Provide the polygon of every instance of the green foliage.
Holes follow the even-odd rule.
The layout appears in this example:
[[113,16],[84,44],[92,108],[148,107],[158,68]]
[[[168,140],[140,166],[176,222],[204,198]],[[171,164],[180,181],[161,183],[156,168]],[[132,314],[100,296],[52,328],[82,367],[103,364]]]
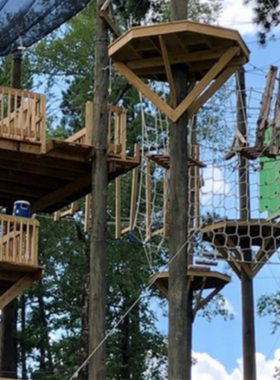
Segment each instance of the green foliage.
[[263,316],[268,316],[272,317],[271,325],[273,334],[277,331],[280,325],[280,292],[278,291],[274,294],[266,294],[260,297],[258,301],[257,307],[257,311],[260,316],[265,317]]
[[[19,310],[21,313],[26,307],[26,320],[19,324],[19,344],[21,362],[26,361],[22,352],[26,351],[26,360],[28,371],[34,379],[69,379],[87,356],[87,314],[89,237],[83,233],[83,224],[80,215],[72,219],[55,223],[48,218],[40,217],[40,263],[46,268],[43,280],[29,289]],[[108,264],[107,281],[108,285],[107,330],[111,333],[107,343],[108,359],[107,363],[108,379],[117,380],[129,379],[138,380],[162,380],[166,377],[161,367],[166,363],[167,347],[164,336],[156,328],[156,317],[150,306],[156,292],[146,292],[148,279],[152,273],[142,245],[130,241],[125,237],[119,240],[114,240],[114,231],[110,229],[108,235]],[[95,41],[95,4],[93,1],[88,7],[59,31],[37,44],[26,57],[25,69],[47,82],[47,93],[50,104],[55,95],[55,85],[64,87],[60,109],[62,116],[58,123],[54,114],[54,122],[49,124],[49,135],[56,138],[62,138],[84,127],[85,102],[93,99],[93,81]],[[128,148],[132,150],[133,145],[141,134],[141,116],[139,110],[139,96],[137,91],[123,79],[113,73],[110,98],[111,103],[124,105],[128,111]],[[117,16],[120,29],[124,29],[131,24],[138,24],[145,19],[148,11],[154,21],[165,14],[165,18],[169,18],[170,3],[161,1],[115,0],[112,9]],[[212,22],[219,12],[221,1],[215,0],[207,4],[195,0],[191,2],[190,19]],[[202,315],[209,319],[217,315],[230,318],[219,295],[215,302],[202,311]],[[122,177],[123,214],[128,215],[131,184],[129,173]],[[163,248],[153,260],[153,271],[159,270],[166,261],[167,250]],[[108,215],[114,214],[114,185],[110,184],[109,189]],[[3,70],[0,74],[5,82],[8,63],[4,62]],[[166,301],[161,299],[162,304],[166,308]],[[156,366],[151,366],[151,362],[157,362]],[[204,126],[207,115],[205,110]]]
[[[186,2],[186,7],[188,7],[188,20],[206,23],[215,23],[222,10],[223,0],[212,0],[209,2],[202,2],[199,0],[190,0]],[[165,1],[162,6],[163,20],[166,21],[170,21],[171,17],[171,1]]]
[[267,35],[276,27],[280,24],[280,4],[279,0],[244,0],[244,4],[251,4],[255,7],[253,7],[255,15],[254,21],[257,25],[261,27],[262,30],[258,33],[259,35],[259,40],[261,44],[265,44]]

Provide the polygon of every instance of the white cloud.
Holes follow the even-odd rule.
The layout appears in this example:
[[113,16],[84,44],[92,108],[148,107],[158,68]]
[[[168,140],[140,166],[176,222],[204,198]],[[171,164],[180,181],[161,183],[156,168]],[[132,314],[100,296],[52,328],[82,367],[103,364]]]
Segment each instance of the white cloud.
[[[194,353],[194,357],[196,358],[197,364],[193,366],[192,374],[193,380],[243,380],[242,371],[242,360],[238,360],[236,368],[232,372],[228,372],[222,364],[217,360],[213,358],[207,353]],[[273,359],[267,360],[263,354],[259,353],[256,354],[257,366],[258,380],[271,380],[275,374],[275,368],[280,365],[280,349],[276,350]]]
[[224,0],[224,4],[223,11],[219,20],[219,24],[222,26],[231,28],[236,29],[242,34],[255,34],[257,30],[256,26],[253,22],[253,17],[254,17],[252,4],[244,5],[243,0]]
[[[236,367],[232,371],[228,372],[223,364],[213,358],[207,353],[193,352],[193,357],[198,361],[192,368],[192,380],[243,380],[242,369],[242,359],[237,360]],[[274,353],[274,357],[268,360],[266,359],[265,355],[256,352],[257,372],[258,380],[270,380],[274,379],[275,371],[276,367],[280,367],[280,349],[277,349]],[[149,368],[145,374],[147,379],[153,379],[153,370],[159,369],[164,379],[167,377],[167,358],[162,358],[162,360],[156,359],[152,359],[148,357],[149,364]]]
[[223,175],[222,171],[218,168],[213,166],[209,166],[203,170],[203,175],[204,183],[201,190],[202,195],[201,200],[202,206],[207,206],[212,205],[212,206],[221,204],[220,196],[224,197],[230,194],[230,187],[227,182]]

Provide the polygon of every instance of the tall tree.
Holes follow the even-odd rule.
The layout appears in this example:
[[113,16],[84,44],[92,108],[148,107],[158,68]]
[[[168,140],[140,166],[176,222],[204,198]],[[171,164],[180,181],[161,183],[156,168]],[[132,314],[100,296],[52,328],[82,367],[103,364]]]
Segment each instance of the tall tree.
[[244,0],[244,3],[248,5],[252,3],[253,7],[255,16],[253,21],[262,29],[258,32],[260,44],[264,44],[266,41],[266,37],[273,29],[279,25],[280,21],[280,0]]

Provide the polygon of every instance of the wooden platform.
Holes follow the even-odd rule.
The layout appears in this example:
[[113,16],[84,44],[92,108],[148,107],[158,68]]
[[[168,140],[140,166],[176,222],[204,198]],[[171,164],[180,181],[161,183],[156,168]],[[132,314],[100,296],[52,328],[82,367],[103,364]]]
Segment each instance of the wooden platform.
[[[193,116],[198,110],[225,82],[237,69],[249,60],[249,50],[237,31],[229,29],[186,21],[131,28],[109,46],[109,56],[113,60],[115,70],[125,77],[135,87],[174,122],[187,110],[189,117]],[[189,74],[190,82],[200,81],[189,94],[180,104],[176,104],[176,94],[173,79],[173,72],[178,64],[185,64]],[[150,79],[169,83],[170,90],[171,106],[166,103],[141,80]]]
[[[146,157],[164,168],[169,170],[170,168],[170,155],[168,154],[147,154]],[[201,162],[200,161],[189,156],[188,159],[188,163],[189,167],[193,167],[195,166],[199,168],[204,168],[207,166]]]
[[[5,138],[0,138],[0,206],[12,208],[14,201],[23,199],[30,202],[32,206],[32,212],[44,212],[51,213],[57,211],[82,197],[90,192],[91,174],[91,162],[95,154],[94,147],[71,142],[54,140],[49,141],[46,145],[46,153],[41,153],[41,145],[33,142],[17,141]],[[139,159],[131,158],[122,159],[111,153],[108,157],[108,179],[110,181],[134,168],[140,164]]]
[[41,267],[23,264],[19,264],[1,261],[0,262],[0,309],[3,309],[9,302],[15,298],[24,290],[34,282],[40,280],[42,276],[43,270]]
[[[201,228],[202,236],[203,240],[209,242],[228,262],[237,275],[240,276],[240,268],[243,267],[251,277],[254,277],[262,267],[270,258],[273,255],[280,245],[280,223],[269,220],[250,219],[252,220],[232,220],[216,222]],[[253,258],[252,263],[247,263],[244,259],[244,253],[248,247],[260,247]]]
[[269,152],[269,147],[266,147],[262,149],[257,147],[239,147],[229,152],[225,157],[226,160],[228,160],[235,156],[239,154],[247,159],[251,160],[255,160],[261,157],[274,158],[274,159],[278,156]]
[[[214,289],[223,287],[231,281],[230,277],[226,275],[216,271],[210,271],[200,270],[198,266],[197,270],[189,269],[188,274],[191,278],[191,289],[194,291],[198,291],[202,288],[202,284],[205,290],[210,289]],[[150,278],[149,283],[153,283],[161,292],[165,297],[168,297],[168,290],[169,272],[162,272],[154,275]]]
[[[194,267],[192,266],[188,271],[188,283],[186,280],[186,285],[190,291],[197,291],[197,296],[193,308],[193,318],[195,318],[197,312],[201,309],[205,307],[213,298],[216,295],[231,281],[230,277],[226,275],[219,272],[215,271],[206,270],[198,266]],[[162,272],[154,275],[150,278],[149,283],[157,287],[158,289],[164,297],[168,298],[168,292],[169,272]],[[203,291],[208,290],[208,294],[203,298]]]

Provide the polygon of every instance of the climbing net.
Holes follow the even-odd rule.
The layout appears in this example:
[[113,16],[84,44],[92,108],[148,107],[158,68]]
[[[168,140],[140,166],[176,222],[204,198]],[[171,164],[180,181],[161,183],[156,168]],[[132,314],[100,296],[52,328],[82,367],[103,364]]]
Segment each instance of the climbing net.
[[[241,88],[240,83],[235,83],[235,79],[231,79],[200,111],[196,118],[189,122],[189,224],[190,238],[196,242],[195,247],[189,254],[194,256],[194,262],[199,265],[216,265],[223,260],[228,261],[233,270],[238,274],[242,265],[248,264],[246,270],[253,277],[278,249],[280,234],[280,186],[279,182],[280,162],[280,152],[279,147],[280,131],[279,90],[276,78],[277,70],[271,72],[271,67],[259,88],[253,87]],[[169,217],[169,124],[167,118],[157,111],[151,112],[151,107],[141,99],[142,127],[142,156],[135,222],[134,237],[143,245],[152,266],[153,257],[168,251]],[[245,126],[246,136],[242,134]]]

